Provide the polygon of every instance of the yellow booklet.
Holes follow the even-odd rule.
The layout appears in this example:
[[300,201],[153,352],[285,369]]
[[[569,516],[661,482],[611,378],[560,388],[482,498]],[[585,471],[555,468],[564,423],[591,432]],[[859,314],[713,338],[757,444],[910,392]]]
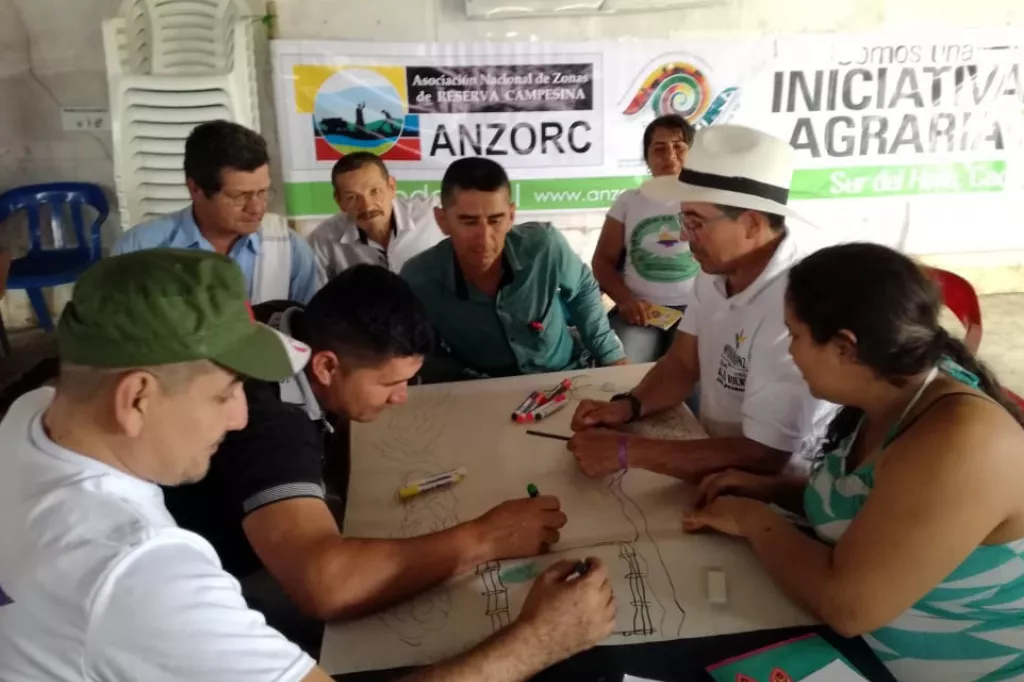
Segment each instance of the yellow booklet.
[[683,313],[675,309],[647,302],[644,303],[646,313],[647,325],[659,328],[663,330],[669,330],[681,320]]

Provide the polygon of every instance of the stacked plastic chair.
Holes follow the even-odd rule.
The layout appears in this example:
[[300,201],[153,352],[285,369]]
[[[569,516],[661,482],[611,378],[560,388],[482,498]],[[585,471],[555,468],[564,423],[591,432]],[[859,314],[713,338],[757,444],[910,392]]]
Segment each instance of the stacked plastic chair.
[[103,26],[114,155],[115,186],[123,229],[180,208],[189,202],[182,169],[185,138],[198,123],[224,118],[258,130],[259,118],[252,23],[245,7],[236,0],[124,0],[119,17],[105,21]]

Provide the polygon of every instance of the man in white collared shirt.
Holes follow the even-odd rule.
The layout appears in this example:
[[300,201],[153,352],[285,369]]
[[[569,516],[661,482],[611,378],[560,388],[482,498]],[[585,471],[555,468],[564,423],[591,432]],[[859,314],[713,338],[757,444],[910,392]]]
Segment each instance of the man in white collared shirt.
[[341,157],[332,170],[332,182],[335,200],[342,212],[318,225],[309,239],[319,267],[328,280],[353,265],[364,263],[382,265],[397,274],[409,259],[444,239],[433,215],[434,202],[427,198],[397,197],[396,182],[378,156],[367,152],[358,152]]
[[[725,125],[700,131],[678,180],[667,176],[649,181],[640,191],[660,200],[680,202],[691,251],[702,269],[672,348],[633,391],[615,396],[609,403],[582,401],[572,422],[577,434],[569,444],[584,472],[597,477],[625,467],[643,468],[695,482],[709,474],[729,468],[776,474],[792,462],[796,466],[821,435],[835,407],[813,398],[789,353],[789,335],[783,320],[788,269],[811,251],[786,223],[787,218],[800,218],[786,205],[793,168],[793,149],[788,143],[752,129]],[[616,427],[643,416],[674,407],[688,397],[700,380],[700,420],[711,437],[701,441],[653,441],[595,427]]]
[[[214,547],[200,536],[177,526],[165,505],[166,489],[204,479],[225,437],[251,424],[242,380],[279,381],[301,372],[312,354],[310,347],[253,321],[243,274],[228,257],[200,250],[154,249],[101,260],[81,276],[57,329],[61,371],[56,388],[41,388],[19,398],[0,423],[0,680],[66,682],[331,682],[311,657],[274,630],[245,601],[238,581],[224,571]],[[607,638],[615,627],[615,608],[607,571],[598,558],[581,577],[574,559],[556,562],[538,577],[516,620],[472,650],[403,679],[443,682],[518,682]],[[403,562],[407,579],[416,581],[432,570],[451,573],[457,564],[441,558],[431,567],[428,551],[417,551],[419,537],[396,541],[348,539],[348,559],[323,575],[295,559],[291,573],[331,587],[348,584],[383,602],[398,601],[402,593],[374,588],[371,581],[396,579],[398,571],[366,572],[371,582],[352,577],[379,545],[381,559]],[[326,527],[286,520],[275,540],[307,532],[304,550],[314,553],[343,538],[328,514]],[[462,550],[507,556],[499,543],[468,531]],[[453,532],[436,533],[432,550],[449,556]],[[521,537],[522,523],[511,523],[501,536]],[[396,542],[406,548],[404,560],[385,547]],[[514,501],[519,506],[539,504],[539,498]]]
[[134,227],[121,235],[113,246],[112,256],[155,248],[195,249],[220,253],[233,259],[245,275],[251,304],[283,299],[307,303],[322,284],[312,252],[306,243],[281,216],[266,212],[272,196],[269,157],[266,141],[257,133],[233,122],[218,120],[197,125],[185,142],[184,169],[186,182],[192,202],[180,210]]

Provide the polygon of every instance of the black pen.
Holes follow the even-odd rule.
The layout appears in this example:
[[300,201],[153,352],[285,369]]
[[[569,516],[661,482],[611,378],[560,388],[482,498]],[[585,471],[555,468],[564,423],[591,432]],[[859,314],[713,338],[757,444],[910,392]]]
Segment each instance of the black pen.
[[544,432],[533,430],[528,430],[525,432],[529,435],[546,438],[558,440],[567,442],[571,440],[571,437],[562,435]]

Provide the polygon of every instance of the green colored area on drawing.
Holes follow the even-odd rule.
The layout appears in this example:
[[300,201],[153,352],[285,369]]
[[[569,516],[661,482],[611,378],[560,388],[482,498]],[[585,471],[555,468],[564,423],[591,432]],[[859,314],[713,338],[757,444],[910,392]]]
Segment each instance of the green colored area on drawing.
[[537,565],[533,563],[525,563],[502,572],[500,576],[501,581],[506,584],[514,584],[526,582],[534,579],[540,574]]

